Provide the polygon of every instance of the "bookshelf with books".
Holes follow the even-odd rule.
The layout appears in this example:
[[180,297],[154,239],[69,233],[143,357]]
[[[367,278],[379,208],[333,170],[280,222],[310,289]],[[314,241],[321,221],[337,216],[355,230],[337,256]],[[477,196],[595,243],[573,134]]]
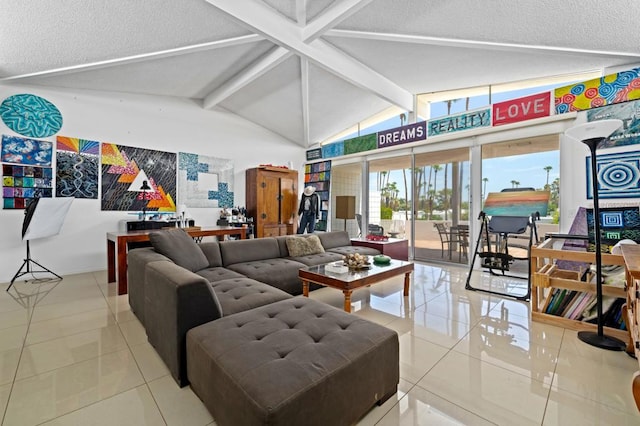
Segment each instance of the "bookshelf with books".
[[[530,249],[532,300],[532,320],[575,330],[596,330],[595,318],[596,290],[594,275],[590,270],[590,265],[595,263],[595,253],[574,247],[562,237],[551,237]],[[623,317],[622,310],[626,295],[624,285],[624,260],[622,256],[602,253],[603,276],[609,276],[604,280],[603,291],[603,321],[606,333],[625,341],[629,340]],[[611,274],[607,274],[607,270],[612,270]]]
[[330,194],[331,161],[328,160],[319,162],[306,164],[304,177],[305,183],[305,187],[308,185],[314,186],[316,194],[318,194],[320,202],[319,211],[319,220],[315,226],[315,230],[320,231],[326,231],[327,229]]
[[[627,283],[627,302],[624,310],[626,315],[625,320],[627,321],[630,341],[627,347],[627,353],[635,357],[640,363],[640,257],[640,245],[625,244],[621,246],[622,255],[624,259]],[[632,393],[638,409],[640,409],[640,370],[634,374],[632,381]]]

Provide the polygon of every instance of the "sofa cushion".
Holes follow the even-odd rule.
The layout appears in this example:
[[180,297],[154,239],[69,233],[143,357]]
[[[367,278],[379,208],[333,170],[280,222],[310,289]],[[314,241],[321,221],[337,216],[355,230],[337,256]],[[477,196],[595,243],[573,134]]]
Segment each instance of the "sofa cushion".
[[355,246],[347,245],[349,246],[344,246],[332,248],[326,251],[330,252],[337,253],[344,256],[345,255],[356,253],[360,254],[374,256],[382,253],[378,250],[373,248],[361,246]]
[[285,299],[293,297],[285,292],[263,283],[244,277],[211,282],[211,286],[219,301],[225,316],[244,311]]
[[299,269],[307,266],[305,264],[286,258],[272,258],[268,259],[249,262],[237,263],[226,267],[245,276],[270,285],[285,291],[291,294],[302,294],[302,283],[298,276]]
[[182,229],[177,228],[159,231],[150,233],[149,238],[155,250],[172,260],[176,264],[192,272],[196,272],[209,266],[209,262],[197,243]]
[[289,255],[289,256],[296,257],[317,254],[322,253],[325,251],[317,235],[311,235],[307,237],[286,237],[286,243]]
[[200,249],[201,249],[208,261],[208,267],[221,267],[223,266],[221,254],[219,244],[216,240],[211,242],[203,242],[199,244]]
[[307,266],[312,266],[324,264],[341,260],[344,256],[338,253],[329,251],[325,251],[325,252],[317,254],[307,255],[303,256],[293,257],[291,259],[304,264]]
[[196,272],[196,274],[203,277],[212,283],[218,281],[229,279],[238,278],[244,278],[244,275],[238,273],[222,267],[211,267]]
[[236,240],[224,241],[219,243],[223,261],[223,266],[228,267],[229,265],[246,262],[258,261],[267,259],[280,258],[280,250],[277,241],[273,238],[258,238],[256,239]]
[[334,232],[318,233],[318,236],[325,250],[338,247],[347,246],[351,246],[351,241],[348,232],[344,231],[332,231]]

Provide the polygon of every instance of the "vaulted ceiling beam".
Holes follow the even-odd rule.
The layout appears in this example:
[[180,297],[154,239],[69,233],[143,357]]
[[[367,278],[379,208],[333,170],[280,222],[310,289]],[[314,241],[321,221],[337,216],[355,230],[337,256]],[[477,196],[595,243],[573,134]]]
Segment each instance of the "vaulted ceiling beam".
[[155,60],[194,53],[204,51],[258,42],[264,39],[261,35],[254,34],[249,35],[220,40],[176,48],[153,52],[94,62],[41,71],[2,78],[0,78],[0,82],[24,80],[36,77],[46,77],[64,75],[74,73],[130,64],[151,60]]
[[296,24],[278,14],[263,3],[255,0],[246,0],[242,2],[235,0],[206,0],[211,4],[235,19],[238,23],[253,30],[271,40],[282,47],[289,49],[311,61],[326,70],[344,79],[354,85],[408,111],[413,110],[413,97],[411,93],[329,44],[319,39],[307,44],[302,39],[302,29]]
[[307,21],[306,22],[307,12],[307,0],[296,0],[296,18],[298,25],[302,27],[306,25]]
[[497,42],[463,39],[458,39],[424,36],[373,32],[331,29],[325,33],[325,37],[350,38],[403,43],[409,43],[449,47],[464,48],[479,48],[491,50],[497,50],[517,52],[517,51],[529,53],[535,51],[542,53],[554,53],[584,55],[599,56],[607,56],[637,58],[640,57],[640,53],[634,52],[609,51],[552,46]]
[[335,2],[325,10],[322,14],[318,16],[306,25],[303,30],[303,41],[308,43],[323,35],[329,29],[333,28],[337,25],[357,12],[370,3],[373,0],[342,0],[344,1]]
[[266,73],[292,56],[294,54],[287,49],[280,47],[275,47],[269,52],[247,67],[243,69],[242,73],[237,74],[232,78],[204,97],[203,102],[203,108],[208,109],[212,109],[220,102]]
[[303,138],[304,146],[307,147],[310,145],[310,110],[309,87],[309,68],[308,61],[305,57],[300,57],[301,75],[301,103],[303,123]]

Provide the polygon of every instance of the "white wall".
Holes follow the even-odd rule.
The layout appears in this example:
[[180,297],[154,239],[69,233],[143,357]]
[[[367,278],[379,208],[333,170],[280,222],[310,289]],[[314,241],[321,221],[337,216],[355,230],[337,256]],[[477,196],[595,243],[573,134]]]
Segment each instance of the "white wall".
[[[63,117],[63,125],[58,135],[172,152],[182,151],[234,160],[234,175],[235,205],[245,205],[245,170],[262,164],[287,165],[291,163],[302,177],[305,149],[274,133],[223,110],[209,111],[202,109],[199,103],[186,99],[88,91],[73,91],[35,86],[0,86],[0,100],[17,93],[29,93],[44,97],[58,107]],[[117,231],[119,221],[135,218],[125,212],[104,212],[100,210],[100,200],[75,199],[59,236],[31,241],[32,258],[58,274],[68,274],[106,269],[106,232]],[[19,268],[25,255],[25,243],[20,239],[23,216],[23,210],[0,210],[0,282],[8,282]],[[188,209],[198,225],[214,225],[219,216],[219,209]],[[15,134],[0,121],[0,133],[10,135]],[[43,139],[55,141],[55,136]]]

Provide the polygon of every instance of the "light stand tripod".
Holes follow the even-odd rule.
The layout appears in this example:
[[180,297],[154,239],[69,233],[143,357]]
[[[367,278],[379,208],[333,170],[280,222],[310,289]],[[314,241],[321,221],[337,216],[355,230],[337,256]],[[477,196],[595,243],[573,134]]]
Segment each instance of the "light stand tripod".
[[[16,273],[10,282],[10,284],[6,290],[8,292],[15,280],[20,277],[27,274],[42,273],[49,273],[53,275],[59,279],[63,278],[49,269],[43,266],[31,258],[29,240],[26,240],[26,257],[23,262],[20,268]],[[41,270],[36,270],[32,269],[32,264],[37,266],[41,268]]]
[[[31,258],[30,245],[30,240],[50,237],[59,234],[61,229],[66,215],[74,198],[36,198],[30,201],[25,210],[25,217],[23,221],[22,232],[22,240],[26,241],[26,256],[21,266],[12,279],[7,289],[7,291],[11,288],[17,278],[27,274],[44,273],[49,273],[62,280],[62,277],[43,266]],[[34,269],[33,265],[41,269]]]

